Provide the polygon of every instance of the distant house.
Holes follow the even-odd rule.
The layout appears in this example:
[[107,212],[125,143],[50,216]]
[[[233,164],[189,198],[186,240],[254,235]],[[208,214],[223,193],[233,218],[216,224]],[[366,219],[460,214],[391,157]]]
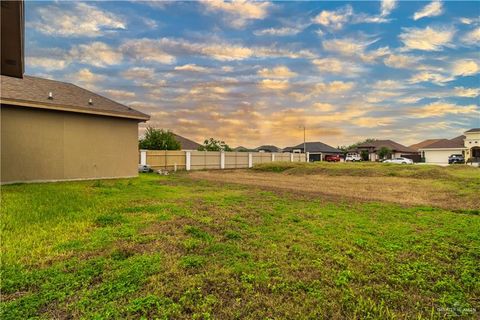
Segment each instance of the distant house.
[[279,152],[283,151],[279,148],[273,145],[263,145],[254,149],[254,151],[259,152],[268,152],[273,153]]
[[480,162],[480,128],[474,128],[465,132],[464,135],[459,136],[452,139],[440,139],[435,142],[419,148],[419,150],[426,163],[439,164],[448,164],[448,157],[453,154],[460,154],[464,155],[465,159],[476,163]]
[[306,142],[305,145],[306,150],[304,150],[304,143],[291,147],[287,147],[283,149],[283,152],[294,153],[302,153],[309,152],[309,162],[319,161],[323,161],[325,155],[333,155],[342,154],[343,152],[336,148],[330,146],[321,142]]
[[391,158],[400,157],[405,157],[409,158],[418,157],[418,152],[415,150],[398,143],[391,140],[375,140],[363,143],[356,146],[356,151],[361,154],[367,152],[369,161],[377,161],[381,160],[378,154],[382,148],[388,148],[391,152]]
[[428,139],[426,140],[425,140],[415,144],[409,146],[409,148],[418,152],[420,152],[419,150],[428,146],[432,144],[445,139]]
[[174,133],[173,134],[176,140],[180,143],[181,147],[181,150],[191,151],[195,151],[199,149],[198,148],[202,146],[202,145],[196,142],[184,137]]
[[232,151],[237,152],[250,152],[255,150],[249,149],[248,148],[241,146],[239,146],[233,149],[232,150]]

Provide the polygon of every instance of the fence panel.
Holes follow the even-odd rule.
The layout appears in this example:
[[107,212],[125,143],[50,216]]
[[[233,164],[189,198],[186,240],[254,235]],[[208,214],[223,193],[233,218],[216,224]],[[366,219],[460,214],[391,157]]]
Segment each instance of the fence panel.
[[248,152],[225,152],[225,169],[246,168],[248,168]]
[[220,152],[206,151],[191,151],[191,170],[214,169],[220,169]]
[[170,151],[164,150],[147,150],[146,160],[147,164],[151,166],[152,169],[157,170],[159,169],[174,170],[176,164],[177,170],[181,170],[185,169],[185,151],[168,150]]
[[290,162],[290,153],[274,153],[275,161],[278,162],[276,161],[286,162]]
[[[272,162],[272,155],[276,163],[282,161],[287,162],[293,161],[296,162],[305,162],[305,154],[276,153],[258,152],[224,152],[224,169],[248,168],[249,164],[249,154],[251,154],[253,165]],[[160,169],[173,170],[186,170],[186,164],[187,152],[183,151],[163,150],[140,150],[139,162],[142,163],[142,153],[145,161],[152,169],[156,170]],[[216,169],[221,169],[221,152],[201,151],[190,151],[190,170]]]

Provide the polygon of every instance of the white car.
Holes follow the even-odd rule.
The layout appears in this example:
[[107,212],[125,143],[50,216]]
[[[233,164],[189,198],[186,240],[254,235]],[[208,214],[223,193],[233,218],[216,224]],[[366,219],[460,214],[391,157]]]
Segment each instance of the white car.
[[362,160],[360,155],[355,153],[348,153],[345,158],[345,161],[350,161],[354,162],[356,161],[360,161]]
[[387,163],[404,164],[413,164],[413,160],[412,160],[408,158],[400,157],[399,157],[391,159],[385,160],[384,159],[383,163]]

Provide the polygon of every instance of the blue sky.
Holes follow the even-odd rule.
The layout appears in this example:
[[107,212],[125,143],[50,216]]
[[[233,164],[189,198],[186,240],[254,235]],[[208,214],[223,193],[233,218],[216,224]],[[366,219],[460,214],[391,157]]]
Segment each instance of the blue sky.
[[147,125],[169,129],[200,142],[209,137],[222,139],[232,146],[242,145],[252,147],[262,144],[274,144],[282,147],[302,142],[303,126],[307,127],[307,140],[324,142],[335,146],[349,144],[366,138],[391,139],[407,145],[429,138],[451,138],[472,127],[480,127],[480,55],[480,3],[455,1],[388,1],[323,2],[218,2],[26,2],[26,73],[74,83],[150,114],[152,118]]

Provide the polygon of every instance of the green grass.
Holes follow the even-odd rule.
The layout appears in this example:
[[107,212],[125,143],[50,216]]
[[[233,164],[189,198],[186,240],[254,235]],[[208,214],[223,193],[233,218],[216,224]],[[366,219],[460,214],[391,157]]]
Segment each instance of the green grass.
[[[147,173],[138,178],[112,181],[14,185],[2,187],[1,218],[2,244],[1,319],[95,318],[100,319],[128,318],[243,319],[288,319],[357,318],[361,319],[448,318],[476,318],[480,313],[480,215],[463,214],[431,207],[404,207],[388,203],[339,201],[270,192],[248,187],[194,181],[182,174],[163,177]],[[478,172],[459,166],[441,174],[463,176],[472,183]],[[388,176],[391,166],[374,169],[362,163],[361,170],[377,170]]]
[[254,168],[255,170],[269,172],[284,172],[290,174],[324,174],[334,176],[361,176],[384,177],[390,176],[395,177],[403,177],[425,179],[423,178],[436,179],[452,179],[456,178],[465,179],[480,179],[480,168],[464,165],[453,165],[446,167],[442,167],[434,165],[409,165],[389,164],[370,162],[353,162],[333,163],[323,162],[307,163],[275,162],[271,163],[258,164]]

